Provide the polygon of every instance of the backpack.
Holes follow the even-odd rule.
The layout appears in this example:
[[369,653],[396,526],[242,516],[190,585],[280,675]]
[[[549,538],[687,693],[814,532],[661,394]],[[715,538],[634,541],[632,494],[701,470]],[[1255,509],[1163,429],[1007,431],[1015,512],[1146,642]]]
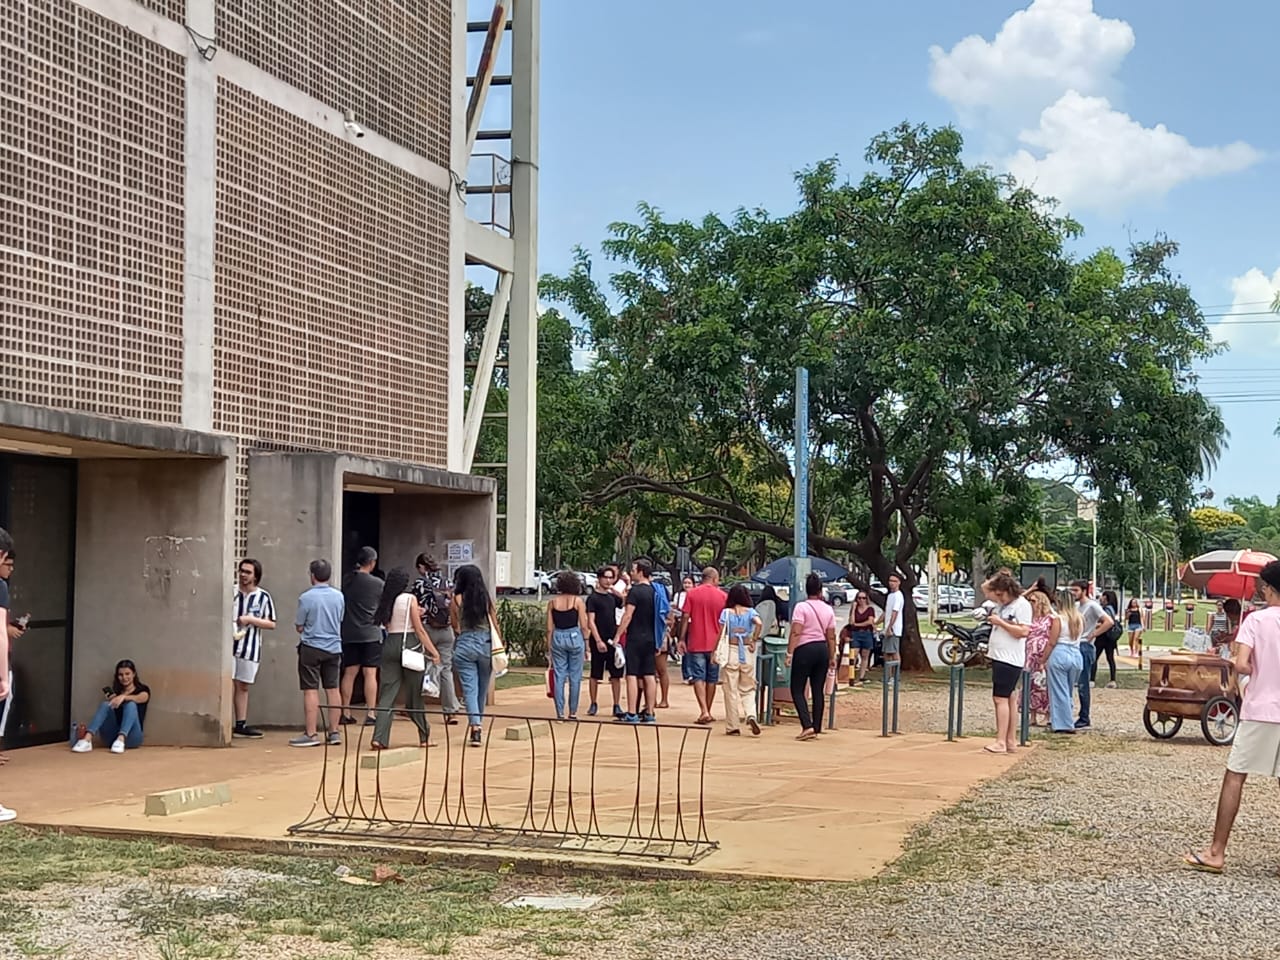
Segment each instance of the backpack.
[[450,599],[448,594],[442,590],[438,589],[427,579],[421,579],[415,582],[413,591],[421,609],[424,624],[429,627],[442,628],[450,626],[450,618],[449,613]]
[[1103,634],[1103,638],[1109,643],[1114,643],[1118,642],[1124,632],[1124,627],[1119,618],[1117,612],[1112,609],[1108,604],[1103,609],[1113,620],[1112,626]]

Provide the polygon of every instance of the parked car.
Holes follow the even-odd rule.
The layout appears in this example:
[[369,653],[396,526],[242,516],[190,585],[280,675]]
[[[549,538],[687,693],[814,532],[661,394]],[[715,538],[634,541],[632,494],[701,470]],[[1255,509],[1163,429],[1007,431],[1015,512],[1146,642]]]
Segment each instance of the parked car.
[[824,587],[824,598],[833,606],[839,606],[843,604],[852,604],[857,594],[857,588],[847,581],[842,580],[831,582]]
[[[964,609],[971,609],[967,604],[962,594],[958,592],[956,587],[946,584],[939,584],[938,589],[938,608],[940,612],[954,613]],[[912,589],[912,595],[913,603],[918,611],[924,611],[928,610],[929,589],[927,585],[921,584]]]

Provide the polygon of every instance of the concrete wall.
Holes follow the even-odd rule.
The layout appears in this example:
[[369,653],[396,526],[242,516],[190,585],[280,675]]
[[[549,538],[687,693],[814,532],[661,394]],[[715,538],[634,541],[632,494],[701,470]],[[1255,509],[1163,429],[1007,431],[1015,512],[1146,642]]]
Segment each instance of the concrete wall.
[[263,632],[262,664],[250,698],[249,722],[270,725],[299,725],[303,715],[297,676],[297,635],[294,625],[299,595],[309,587],[309,563],[321,557],[337,567],[340,560],[342,489],[334,457],[280,453],[251,453],[249,459],[249,497],[247,554],[264,564],[263,586],[271,593],[277,611],[277,630]]
[[148,460],[83,460],[79,465],[75,577],[75,631],[72,664],[72,720],[87,720],[101,699],[101,688],[111,682],[116,661],[133,659],[153,693],[145,728],[147,744],[220,745],[229,742],[231,703],[228,601],[234,582],[229,530],[232,503],[230,481],[231,460]]
[[432,554],[445,570],[446,566],[446,541],[473,539],[476,559],[492,592],[494,587],[496,536],[495,504],[492,495],[420,494],[397,494],[383,496],[381,504],[380,562],[384,571],[402,565],[413,573],[413,562],[421,551]]

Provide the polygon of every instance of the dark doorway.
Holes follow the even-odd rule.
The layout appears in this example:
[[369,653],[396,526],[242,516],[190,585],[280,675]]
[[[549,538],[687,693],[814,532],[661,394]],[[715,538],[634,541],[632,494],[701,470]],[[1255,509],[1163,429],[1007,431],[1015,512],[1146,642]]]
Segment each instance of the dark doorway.
[[14,676],[14,695],[5,733],[6,744],[14,747],[53,742],[67,737],[70,698],[76,497],[76,461],[0,455],[0,523],[14,536],[17,560],[10,581],[10,616],[14,619],[31,614],[27,632],[11,646],[11,666]]
[[342,513],[343,529],[342,552],[339,583],[354,566],[356,553],[362,546],[369,546],[379,551],[380,513],[381,495],[374,493],[346,491],[343,495],[343,508]]

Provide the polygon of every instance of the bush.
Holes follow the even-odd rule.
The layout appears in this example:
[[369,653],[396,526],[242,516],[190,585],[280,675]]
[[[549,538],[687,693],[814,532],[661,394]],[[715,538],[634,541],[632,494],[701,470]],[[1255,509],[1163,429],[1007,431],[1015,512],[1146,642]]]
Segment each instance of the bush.
[[510,656],[521,661],[525,666],[546,666],[548,662],[548,653],[546,641],[546,611],[542,604],[518,602],[507,599],[499,601],[496,608],[498,625]]

